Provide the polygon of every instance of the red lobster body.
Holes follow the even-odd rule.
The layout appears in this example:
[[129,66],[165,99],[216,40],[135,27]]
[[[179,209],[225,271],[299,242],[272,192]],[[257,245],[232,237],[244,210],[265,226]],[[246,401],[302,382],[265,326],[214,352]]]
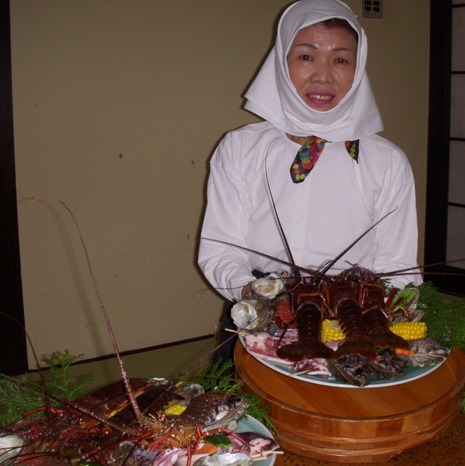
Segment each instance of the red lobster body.
[[[124,384],[120,382],[102,388],[60,408],[40,409],[29,418],[6,428],[8,433],[20,436],[25,442],[20,454],[15,459],[17,463],[38,459],[44,460],[53,458],[73,464],[123,464],[146,465],[148,461],[139,458],[140,451],[145,451],[148,455],[173,447],[190,448],[202,438],[205,432],[218,428],[222,428],[245,414],[248,404],[246,400],[237,394],[221,391],[199,392],[196,383],[179,389],[172,383],[165,379],[129,379],[132,386],[136,387],[133,395],[144,410],[143,418],[136,417],[126,397]],[[180,404],[188,404],[186,409],[181,415],[170,415],[165,413],[165,409],[173,403]]]
[[[377,348],[408,349],[408,342],[391,332],[389,320],[385,312],[385,301],[386,290],[372,272],[357,267],[353,267],[339,274],[311,280],[301,279],[300,283],[290,289],[291,303],[297,303],[296,310],[292,312],[298,335],[298,341],[281,347],[276,351],[279,357],[293,361],[299,361],[305,358],[338,358],[344,355],[355,354],[371,360],[375,359],[377,355]],[[321,325],[325,315],[337,318],[342,329],[346,335],[345,339],[334,352],[320,341]]]
[[362,284],[360,292],[361,297],[360,299],[362,310],[368,330],[368,333],[377,347],[389,348],[394,349],[399,348],[408,349],[409,346],[407,341],[395,334],[390,329],[390,323],[385,311],[385,304],[384,300],[385,294],[385,288],[381,285],[367,282]]
[[371,359],[376,359],[376,348],[371,338],[369,337],[367,328],[355,290],[352,284],[347,280],[340,276],[335,276],[327,280],[329,292],[331,308],[338,320],[341,327],[346,335],[346,339],[336,350],[336,357],[352,353]]
[[[298,362],[304,358],[330,358],[333,354],[333,350],[320,341],[320,337],[321,325],[324,317],[324,313],[326,306],[326,299],[317,288],[308,283],[297,287],[297,290],[302,290],[296,295],[297,309],[293,314],[299,337],[298,342],[289,344],[281,347],[277,350],[277,354],[280,358]],[[295,300],[291,299],[291,303]]]

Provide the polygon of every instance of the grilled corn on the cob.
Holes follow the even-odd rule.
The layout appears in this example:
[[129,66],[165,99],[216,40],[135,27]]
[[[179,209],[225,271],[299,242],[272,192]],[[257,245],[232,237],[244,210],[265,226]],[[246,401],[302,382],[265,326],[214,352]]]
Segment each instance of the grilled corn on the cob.
[[341,328],[340,328],[339,324],[337,320],[330,319],[326,319],[322,322],[321,333],[320,337],[322,342],[337,341],[345,339],[345,335]]
[[[426,322],[399,322],[392,325],[390,328],[392,332],[406,340],[410,340],[422,338],[426,336]],[[338,320],[329,319],[325,319],[322,324],[321,333],[321,340],[324,342],[333,341],[337,341],[345,339],[345,335],[339,325]]]
[[391,331],[397,335],[407,340],[411,340],[423,338],[426,336],[426,322],[399,322],[391,325]]

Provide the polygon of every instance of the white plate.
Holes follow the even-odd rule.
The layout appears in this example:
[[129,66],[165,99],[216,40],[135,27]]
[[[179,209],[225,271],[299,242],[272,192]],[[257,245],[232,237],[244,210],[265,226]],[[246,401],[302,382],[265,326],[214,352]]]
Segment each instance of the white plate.
[[[263,425],[263,424],[253,417],[246,415],[238,421],[238,427],[233,431],[237,433],[244,432],[254,432],[274,439],[274,437],[268,428]],[[270,455],[267,459],[255,462],[254,464],[261,466],[273,466],[276,459],[276,455]]]
[[[288,365],[283,365],[259,357],[254,354],[249,353],[260,362],[266,366],[280,373],[302,381],[328,386],[347,388],[378,388],[397,385],[415,380],[425,376],[438,368],[444,363],[446,359],[439,362],[432,366],[418,367],[407,367],[404,371],[403,375],[394,379],[387,379],[381,378],[375,375],[370,375],[369,382],[365,387],[358,387],[336,378],[336,377],[313,376],[304,374],[296,375],[297,371],[292,370]],[[247,348],[244,336],[238,336],[245,349]]]

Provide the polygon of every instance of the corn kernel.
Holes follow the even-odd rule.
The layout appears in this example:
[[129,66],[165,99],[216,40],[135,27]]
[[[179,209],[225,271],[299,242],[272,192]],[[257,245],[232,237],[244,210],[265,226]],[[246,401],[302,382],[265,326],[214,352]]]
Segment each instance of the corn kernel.
[[427,328],[425,322],[400,322],[393,324],[390,328],[392,332],[406,340],[410,340],[422,338],[426,337],[426,332]]
[[186,409],[187,407],[183,405],[178,404],[174,404],[170,406],[164,411],[166,413],[164,414],[175,415],[179,415],[183,413]]
[[[406,340],[411,340],[425,337],[427,328],[425,322],[399,322],[392,325],[390,329],[392,332]],[[325,319],[322,324],[321,333],[320,337],[322,342],[337,341],[345,339],[345,334],[340,327],[338,321],[333,319]]]
[[329,319],[325,319],[322,324],[320,337],[322,342],[334,341],[338,341],[344,339],[345,335],[341,328],[340,328],[339,324],[337,320]]

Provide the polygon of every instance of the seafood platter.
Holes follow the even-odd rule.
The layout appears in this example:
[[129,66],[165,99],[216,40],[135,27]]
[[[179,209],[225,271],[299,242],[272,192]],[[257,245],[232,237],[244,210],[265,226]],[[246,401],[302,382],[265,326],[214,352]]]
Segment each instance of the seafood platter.
[[[72,217],[81,241],[92,281],[99,300],[100,309],[105,319],[121,374],[122,380],[76,397],[77,387],[72,386],[67,369],[78,358],[66,352],[52,359],[47,372],[38,369],[39,381],[29,379],[30,374],[24,374],[24,378],[0,374],[0,416],[17,410],[20,418],[0,425],[0,466],[24,465],[33,466],[65,465],[100,466],[229,466],[272,466],[278,453],[279,445],[265,424],[274,427],[267,416],[256,407],[260,401],[256,396],[239,393],[240,385],[215,365],[205,374],[189,374],[175,379],[157,378],[128,378],[105,307],[101,298],[84,241],[74,215],[62,201],[58,200]],[[25,409],[25,398],[32,400],[34,408]],[[253,417],[257,413],[260,419]]]
[[24,419],[0,429],[0,464],[4,466],[20,464],[31,465],[66,464],[94,466],[103,465],[152,466],[221,466],[226,465],[249,466],[253,464],[260,466],[273,466],[279,446],[270,431],[264,424],[248,414],[249,400],[235,391],[213,390],[205,391],[199,383],[179,384],[163,378],[155,379],[128,379],[131,397],[127,397],[126,385],[121,382],[104,387],[74,401],[59,404],[51,403],[25,415]]
[[445,362],[429,374],[406,383],[378,388],[367,387],[358,389],[322,385],[299,380],[271,369],[249,354],[239,341],[235,348],[236,373],[246,389],[260,397],[269,408],[270,417],[277,430],[277,440],[283,450],[333,463],[378,463],[386,461],[405,450],[421,444],[438,436],[448,429],[459,413],[464,394],[465,378],[465,353],[454,346]]
[[405,450],[432,439],[448,429],[463,404],[465,381],[465,353],[455,344],[450,349],[426,334],[440,337],[430,317],[426,288],[410,286],[401,291],[387,288],[370,273],[354,268],[340,275],[291,279],[276,274],[252,281],[250,295],[234,305],[231,314],[239,330],[239,339],[234,352],[237,377],[250,392],[260,397],[269,408],[270,417],[278,432],[277,440],[283,449],[297,454],[335,463],[376,463],[386,461]]
[[[320,358],[311,358],[300,364],[287,364],[276,357],[273,349],[280,338],[282,332],[278,331],[273,334],[266,333],[242,335],[238,338],[242,344],[252,356],[268,367],[280,373],[302,381],[322,385],[346,388],[368,387],[372,388],[389,386],[401,384],[421,378],[434,371],[445,362],[449,350],[437,345],[433,340],[426,339],[419,343],[425,345],[421,350],[427,354],[432,351],[435,355],[434,360],[428,359],[427,365],[416,366],[409,363],[408,359],[397,358],[392,361],[393,353],[388,351],[378,357],[377,364],[385,358],[383,369],[391,372],[377,372],[370,360],[363,359],[355,355],[345,358],[345,363],[341,370],[345,372],[344,377],[340,376],[338,370],[329,364],[333,361]],[[290,332],[290,336],[295,332]]]
[[387,288],[372,273],[354,266],[340,275],[293,280],[274,274],[254,280],[249,296],[235,304],[232,310],[232,316],[239,329],[239,339],[249,354],[273,370],[306,382],[330,386],[349,387],[382,387],[399,384],[421,378],[436,370],[448,357],[450,350],[427,336],[427,325],[422,320],[423,312],[418,303],[420,293],[418,288],[411,286],[401,291]]

